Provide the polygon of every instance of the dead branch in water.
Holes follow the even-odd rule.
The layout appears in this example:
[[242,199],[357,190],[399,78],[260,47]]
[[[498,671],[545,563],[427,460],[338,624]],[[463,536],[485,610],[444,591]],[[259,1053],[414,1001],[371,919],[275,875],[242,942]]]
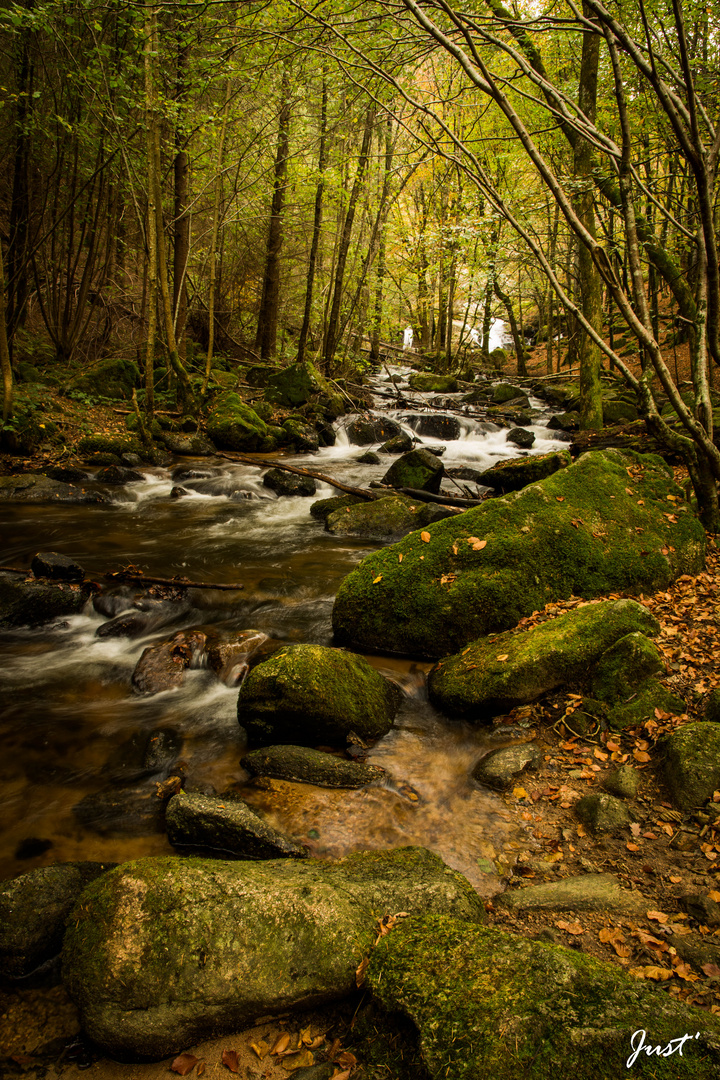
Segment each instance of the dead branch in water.
[[265,469],[274,468],[311,478],[328,484],[343,492],[369,501],[373,501],[381,497],[374,491],[368,489],[355,487],[341,482],[328,475],[288,464],[282,461],[276,460],[269,461],[242,454],[233,454],[217,452],[217,456],[235,462],[247,464]]

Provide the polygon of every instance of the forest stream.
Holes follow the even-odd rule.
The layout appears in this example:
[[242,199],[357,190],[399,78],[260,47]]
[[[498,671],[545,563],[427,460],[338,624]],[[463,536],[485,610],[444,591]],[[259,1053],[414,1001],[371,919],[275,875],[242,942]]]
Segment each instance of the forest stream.
[[[111,503],[92,505],[0,503],[4,563],[26,568],[37,551],[54,551],[74,557],[92,579],[133,563],[149,575],[222,583],[242,582],[244,591],[193,590],[159,604],[140,637],[103,636],[102,628],[143,594],[131,584],[104,586],[102,603],[59,623],[2,634],[0,753],[0,877],[9,878],[36,867],[67,860],[125,861],[139,856],[173,853],[166,837],[131,801],[104,800],[104,793],[138,789],[132,756],[154,730],[172,731],[185,767],[185,789],[220,793],[235,790],[266,819],[322,857],[335,857],[361,849],[423,844],[465,875],[484,897],[502,888],[495,867],[530,842],[510,819],[500,798],[479,788],[471,775],[474,764],[504,736],[445,719],[427,703],[424,663],[369,655],[370,664],[402,686],[407,696],[393,730],[372,749],[367,760],[386,769],[387,781],[353,791],[277,782],[253,784],[239,763],[245,749],[236,706],[243,664],[220,679],[199,660],[180,688],[146,697],[131,692],[130,676],[144,648],[182,629],[201,629],[216,641],[250,630],[284,641],[332,645],[331,608],[340,582],[377,543],[332,537],[310,513],[311,498],[274,496],[263,484],[259,469],[215,458],[177,459],[171,468],[143,468],[144,481],[113,490]],[[480,412],[447,394],[445,408],[460,420],[460,438],[442,442],[444,467],[467,466],[480,470],[522,452],[506,441],[507,431],[483,422]],[[283,459],[361,487],[380,479],[393,459],[383,455],[381,465],[360,464],[357,459],[369,448],[349,444],[346,416],[336,423],[336,444],[314,454]],[[408,399],[408,406],[388,413],[416,438],[420,415],[439,412],[405,382],[409,369],[395,365],[374,381],[376,412],[386,408],[393,385]],[[534,454],[557,448],[540,403],[532,398]],[[181,469],[186,498],[169,497]],[[328,485],[320,485],[315,499],[338,494]],[[458,493],[458,484],[445,479],[442,494]],[[420,435],[418,445],[439,446],[441,440]]]

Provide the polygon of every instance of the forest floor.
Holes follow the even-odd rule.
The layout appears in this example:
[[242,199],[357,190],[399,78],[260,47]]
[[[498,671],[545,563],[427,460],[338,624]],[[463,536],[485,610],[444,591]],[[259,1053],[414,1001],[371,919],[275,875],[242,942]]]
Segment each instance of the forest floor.
[[[511,888],[597,872],[611,873],[644,900],[645,917],[628,918],[607,911],[510,913],[488,900],[486,907],[490,923],[522,936],[547,938],[624,967],[636,977],[654,982],[675,998],[720,1013],[720,928],[703,925],[684,909],[685,894],[698,894],[720,902],[720,832],[700,816],[675,812],[661,781],[662,739],[673,727],[702,717],[706,696],[720,684],[720,555],[711,538],[705,571],[695,577],[683,576],[665,591],[638,598],[657,617],[661,628],[657,643],[667,665],[667,685],[686,699],[688,712],[678,717],[660,713],[636,729],[579,738],[572,733],[572,712],[583,709],[581,690],[567,688],[495,721],[504,724],[521,723],[543,752],[539,771],[521,776],[516,786],[500,798],[536,848],[521,855]],[[267,1053],[284,1033],[289,1035],[291,1048],[322,1034],[327,1040],[314,1059],[322,1062],[331,1049],[336,1074],[356,1076],[355,1057],[362,1063],[364,1045],[353,1033],[353,1018],[362,1001],[361,995],[339,1006],[271,1019],[227,1037],[184,1049],[198,1060],[178,1060],[173,1074],[171,1059],[156,1064],[120,1064],[104,1059],[80,1042],[66,1049],[80,1029],[76,1012],[61,986],[0,990],[0,1076],[24,1075],[29,1080],[80,1080],[81,1075],[107,1080],[159,1080],[177,1073],[212,1078],[236,1074],[249,1080],[275,1080],[289,1075],[290,1060]],[[642,776],[636,805],[641,821],[612,836],[592,836],[574,817],[573,806],[581,796],[599,788],[605,775],[622,762],[632,765]],[[63,430],[125,432],[125,414],[115,407],[86,405],[57,399]],[[39,469],[58,461],[58,453],[42,449],[30,459],[0,458],[0,471]],[[571,598],[530,617],[526,625],[561,613],[579,602]],[[687,473],[677,468],[676,479],[683,484]]]

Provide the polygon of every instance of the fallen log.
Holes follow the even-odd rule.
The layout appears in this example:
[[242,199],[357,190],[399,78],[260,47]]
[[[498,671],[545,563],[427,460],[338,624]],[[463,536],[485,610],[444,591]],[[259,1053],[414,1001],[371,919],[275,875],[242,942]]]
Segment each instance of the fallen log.
[[234,462],[247,464],[265,469],[275,468],[311,478],[328,484],[345,493],[370,501],[376,500],[379,496],[375,492],[368,489],[355,487],[339,481],[328,475],[288,464],[279,460],[272,460],[258,459],[250,455],[217,452],[216,456]]
[[397,491],[419,501],[438,503],[442,505],[447,505],[461,510],[480,505],[486,501],[485,499],[472,499],[465,497],[452,497],[432,494],[429,492],[418,489],[406,488],[398,488],[384,487],[383,490],[388,492],[393,491]]

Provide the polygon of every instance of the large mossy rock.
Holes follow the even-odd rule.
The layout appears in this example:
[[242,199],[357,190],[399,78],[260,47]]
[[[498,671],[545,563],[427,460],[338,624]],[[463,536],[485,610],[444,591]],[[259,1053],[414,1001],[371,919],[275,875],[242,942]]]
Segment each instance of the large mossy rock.
[[702,805],[713,796],[714,791],[720,789],[720,725],[710,722],[699,722],[684,725],[676,729],[664,743],[665,755],[664,774],[674,802],[683,810],[689,810]]
[[647,608],[632,600],[617,600],[585,605],[528,629],[480,639],[453,656],[444,658],[431,671],[428,680],[430,699],[443,711],[483,720],[505,712],[517,705],[531,701],[555,687],[582,680],[608,649],[621,639],[634,632],[640,635],[658,633],[659,625]]
[[[268,377],[264,396],[266,401],[289,408],[294,408],[304,405],[314,397],[321,396],[328,401],[337,398],[338,394],[310,361],[294,364]],[[343,412],[341,404],[339,416]]]
[[355,854],[337,863],[278,859],[261,863],[171,858],[146,858],[120,866],[85,891],[68,923],[63,954],[63,979],[79,1008],[85,1033],[112,1056],[139,1055],[159,1059],[203,1039],[238,1030],[267,1013],[307,1007],[345,997],[355,988],[355,971],[377,937],[377,918],[398,912],[451,912],[468,925],[484,920],[483,904],[464,878],[423,848]]
[[419,392],[434,393],[456,393],[459,389],[457,377],[447,375],[420,374],[414,374],[409,377],[408,382],[411,388]]
[[100,493],[88,490],[75,484],[70,484],[50,478],[42,474],[21,474],[8,476],[0,476],[0,501],[28,501],[76,503],[87,503],[94,504],[106,502],[106,498]]
[[[668,586],[679,574],[697,574],[704,565],[706,535],[673,481],[671,469],[657,456],[610,450],[585,454],[574,464],[536,484],[429,526],[425,535],[417,531],[396,544],[369,555],[341,584],[333,609],[333,624],[338,640],[362,648],[434,658],[456,651],[485,634],[512,628],[519,620],[553,601],[575,595],[589,598],[615,591],[652,592]],[[675,495],[679,501],[670,505],[666,496]]]
[[[416,1028],[421,1065],[432,1080],[547,1080],[549,1076],[572,1077],[576,1080],[615,1080],[622,1075],[671,1080],[709,1080],[720,1071],[720,1019],[680,1003],[616,967],[572,949],[528,940],[497,929],[474,926],[441,914],[405,920],[380,941],[371,958],[366,979],[385,1015],[388,1033],[394,1030],[399,1015]],[[647,1032],[646,1044],[663,1047],[688,1032],[683,1052],[664,1057],[640,1053],[629,1071],[626,1065],[633,1048],[630,1037],[641,1028]],[[399,1080],[422,1075],[416,1066],[392,1074]]]
[[127,359],[118,358],[103,360],[72,380],[68,387],[69,390],[116,399],[130,399],[134,388],[140,387],[142,383],[140,371],[135,363]]
[[263,442],[267,436],[267,425],[250,406],[243,401],[237,393],[229,392],[216,396],[207,420],[207,434],[218,449],[254,452],[259,451]]
[[57,955],[62,947],[66,919],[75,905],[78,896],[87,885],[115,865],[92,862],[71,862],[42,867],[0,884],[0,968],[5,975],[15,978],[27,976],[39,966]]
[[517,491],[532,484],[540,482],[561,469],[569,466],[572,460],[568,451],[553,451],[545,454],[516,458],[500,462],[480,474],[477,482],[502,493]]
[[402,697],[400,689],[374,669],[364,658],[342,650],[307,644],[285,646],[249,673],[240,690],[238,701],[238,719],[252,743],[288,743],[313,746],[319,743],[343,744],[352,731],[363,740],[373,741],[383,736],[390,728]]
[[687,707],[684,701],[661,684],[655,676],[663,672],[665,666],[657,647],[642,634],[635,632],[620,639],[602,656],[593,674],[591,689],[593,697],[608,704],[607,722],[612,729],[619,730],[641,724],[655,716],[655,709],[677,715],[684,713]]
[[26,580],[15,574],[0,574],[0,625],[15,626],[38,626],[58,618],[81,613],[90,597],[91,589],[89,585],[67,582],[56,582],[45,580]]
[[407,488],[438,494],[444,474],[444,467],[437,457],[428,450],[420,448],[404,454],[390,467],[382,479],[382,483],[396,489]]

